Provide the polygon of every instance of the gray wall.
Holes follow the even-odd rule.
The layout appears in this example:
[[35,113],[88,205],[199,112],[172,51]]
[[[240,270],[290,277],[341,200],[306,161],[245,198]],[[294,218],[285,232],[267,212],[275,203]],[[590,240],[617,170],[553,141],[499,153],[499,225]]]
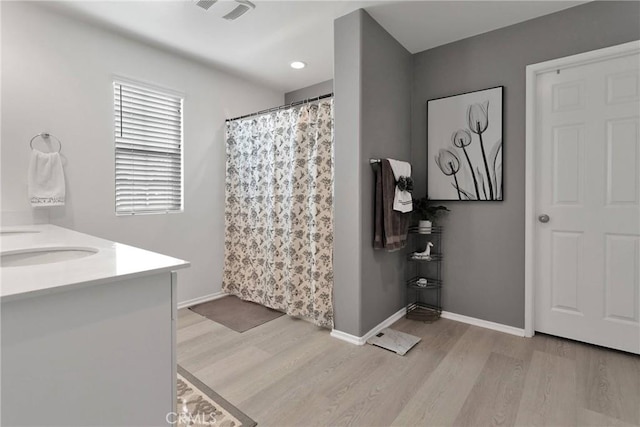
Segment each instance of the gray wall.
[[369,162],[369,158],[392,158],[409,161],[411,153],[411,123],[412,55],[365,12],[362,23],[361,129],[360,157],[361,207],[361,301],[362,307],[360,337],[405,305],[405,254],[403,250],[390,253],[385,251],[373,250],[374,174]]
[[393,253],[374,251],[372,247],[373,231],[373,202],[374,180],[369,158],[388,157],[408,160],[411,152],[411,80],[412,64],[411,55],[362,9],[335,20],[334,34],[335,52],[335,134],[336,182],[335,197],[334,304],[336,315],[336,329],[360,337],[402,307],[404,303],[404,265],[402,252]]
[[293,91],[289,92],[285,94],[285,104],[289,104],[294,102],[301,101],[306,99],[323,95],[328,94],[333,92],[333,80],[329,80],[309,86]]
[[360,85],[362,69],[361,64],[361,29],[364,11],[357,11],[338,19],[334,23],[334,136],[335,150],[334,251],[334,299],[335,329],[360,337],[360,313],[361,309],[360,292],[361,277],[360,272],[360,226],[361,216],[360,195],[362,187],[360,181],[360,168],[366,166],[360,160],[360,149],[361,137],[360,133],[361,95]]
[[445,252],[443,304],[444,310],[522,328],[524,324],[524,237],[525,159],[525,66],[531,64],[640,39],[640,2],[593,2],[433,49],[414,55],[414,81],[412,119],[412,157],[417,196],[426,194],[426,100],[501,85],[505,86],[504,99],[504,202],[473,203],[457,202],[447,203],[452,211],[443,223],[447,227],[443,243]]

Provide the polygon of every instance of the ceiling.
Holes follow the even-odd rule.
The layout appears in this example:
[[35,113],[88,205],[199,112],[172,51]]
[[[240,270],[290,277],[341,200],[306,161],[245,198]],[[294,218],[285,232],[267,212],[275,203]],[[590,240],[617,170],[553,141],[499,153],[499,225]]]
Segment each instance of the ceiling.
[[[171,1],[75,1],[45,2],[45,6],[71,15],[199,60],[235,74],[286,92],[333,78],[333,20],[360,8],[364,9],[408,50],[413,53],[575,6],[585,1],[329,1],[285,1],[253,0],[257,8],[232,22],[221,18],[238,4],[229,0],[219,1],[207,11],[197,6],[193,0]],[[295,60],[305,61],[308,65],[304,70],[293,70],[288,65]]]

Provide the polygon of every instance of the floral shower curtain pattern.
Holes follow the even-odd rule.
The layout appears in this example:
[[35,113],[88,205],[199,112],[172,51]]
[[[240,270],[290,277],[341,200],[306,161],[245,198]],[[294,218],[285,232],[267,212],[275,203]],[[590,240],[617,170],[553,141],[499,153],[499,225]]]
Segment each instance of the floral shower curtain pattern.
[[332,289],[333,285],[333,99],[324,99],[316,103],[300,105],[259,116],[227,122],[226,202],[225,207],[225,260],[223,278],[223,291],[256,303],[285,312],[290,315],[311,318],[318,326],[333,327]]

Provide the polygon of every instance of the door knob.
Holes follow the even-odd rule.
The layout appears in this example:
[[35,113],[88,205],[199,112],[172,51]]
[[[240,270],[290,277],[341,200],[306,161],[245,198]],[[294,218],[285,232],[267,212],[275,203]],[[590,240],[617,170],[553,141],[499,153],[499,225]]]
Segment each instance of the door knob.
[[550,218],[547,214],[541,214],[543,215],[539,215],[538,219],[541,223],[545,223],[549,222]]

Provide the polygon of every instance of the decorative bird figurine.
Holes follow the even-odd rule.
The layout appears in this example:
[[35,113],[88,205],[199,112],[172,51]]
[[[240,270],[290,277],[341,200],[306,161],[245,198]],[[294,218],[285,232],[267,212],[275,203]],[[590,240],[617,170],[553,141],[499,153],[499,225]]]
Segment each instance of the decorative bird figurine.
[[417,259],[426,260],[430,260],[432,259],[431,254],[431,248],[435,245],[431,242],[427,242],[427,244],[426,249],[422,252],[417,252],[417,251],[412,254],[412,258]]

